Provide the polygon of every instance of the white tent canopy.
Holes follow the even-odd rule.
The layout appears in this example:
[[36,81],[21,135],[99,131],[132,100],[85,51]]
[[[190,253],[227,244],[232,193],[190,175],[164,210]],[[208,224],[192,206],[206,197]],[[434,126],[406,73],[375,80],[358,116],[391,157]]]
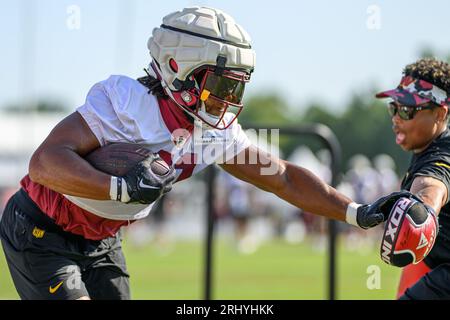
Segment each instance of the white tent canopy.
[[28,169],[28,163],[31,156],[34,151],[51,131],[52,129],[66,115],[62,114],[28,113],[22,114],[4,113],[0,113],[0,187],[16,186],[21,178],[25,175]]

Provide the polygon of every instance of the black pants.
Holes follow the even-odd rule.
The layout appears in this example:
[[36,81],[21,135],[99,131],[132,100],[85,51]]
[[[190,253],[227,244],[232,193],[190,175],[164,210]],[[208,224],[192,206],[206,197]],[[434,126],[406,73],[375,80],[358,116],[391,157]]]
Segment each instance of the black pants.
[[408,288],[404,294],[399,300],[450,300],[450,264],[445,263],[439,265],[433,269],[425,275],[416,283],[410,288]]
[[[400,299],[401,300],[450,300],[450,239],[442,232],[440,232],[437,237],[433,248],[424,260],[425,264],[432,269],[416,283],[412,287],[408,288]],[[448,224],[445,224],[444,228],[448,227]]]
[[85,296],[95,299],[130,299],[129,278],[124,257],[122,252],[120,235],[99,241],[90,240],[64,231],[51,220],[48,216],[44,215],[24,191],[20,190],[10,199],[5,208],[0,224],[0,236],[7,263],[16,289],[21,299],[75,299]]

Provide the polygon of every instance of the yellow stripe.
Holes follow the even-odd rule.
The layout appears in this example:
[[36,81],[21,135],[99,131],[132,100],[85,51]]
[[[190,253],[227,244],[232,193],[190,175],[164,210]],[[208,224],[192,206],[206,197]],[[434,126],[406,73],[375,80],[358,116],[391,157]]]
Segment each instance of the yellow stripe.
[[443,163],[436,162],[435,165],[444,167],[450,169],[450,165]]

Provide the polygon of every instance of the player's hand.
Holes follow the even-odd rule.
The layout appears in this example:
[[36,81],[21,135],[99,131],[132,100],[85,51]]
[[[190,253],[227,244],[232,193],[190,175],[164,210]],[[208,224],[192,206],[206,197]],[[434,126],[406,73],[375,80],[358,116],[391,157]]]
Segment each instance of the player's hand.
[[436,237],[439,231],[439,223],[434,209],[429,206],[416,196],[412,195],[411,197],[403,197],[397,201],[391,209],[391,211],[386,221],[382,238],[382,244],[380,248],[380,256],[383,261],[391,265],[399,267],[404,267],[412,263],[416,264],[425,258],[428,253],[432,250]]
[[[168,166],[168,170],[162,174],[161,172],[156,172],[154,162],[159,161],[164,163],[157,153],[152,155],[140,162],[125,175],[125,176],[117,178],[118,183],[117,190],[123,191],[117,193],[120,194],[116,200],[127,203],[132,202],[137,202],[145,204],[149,204],[152,203],[171,190],[172,184],[176,177],[174,167]],[[120,186],[119,184],[125,184]]]
[[389,215],[391,209],[397,200],[402,197],[416,197],[408,191],[401,191],[397,192],[394,192],[386,196],[380,198],[371,204],[367,204],[354,207],[355,211],[351,212],[347,209],[347,222],[354,224],[364,229],[368,229],[373,227],[385,221]]

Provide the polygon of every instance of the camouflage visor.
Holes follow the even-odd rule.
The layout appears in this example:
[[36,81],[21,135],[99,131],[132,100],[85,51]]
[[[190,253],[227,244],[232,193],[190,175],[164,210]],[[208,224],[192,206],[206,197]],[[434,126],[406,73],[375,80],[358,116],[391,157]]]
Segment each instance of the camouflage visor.
[[445,105],[450,106],[450,97],[447,92],[428,82],[423,80],[416,79],[410,76],[404,76],[396,89],[386,91],[376,94],[376,98],[385,98],[389,97],[403,105],[410,106],[418,106],[430,102],[430,101],[442,106]]

